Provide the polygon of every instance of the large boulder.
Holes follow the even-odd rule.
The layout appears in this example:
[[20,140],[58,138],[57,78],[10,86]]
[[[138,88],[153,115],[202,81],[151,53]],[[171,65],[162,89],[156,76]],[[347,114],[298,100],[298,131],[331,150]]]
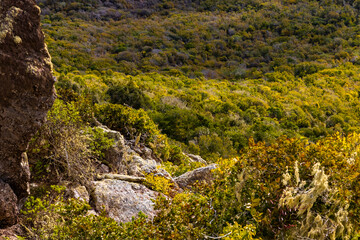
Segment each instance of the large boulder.
[[[29,183],[30,173],[26,153],[28,142],[45,120],[46,114],[52,105],[55,98],[54,81],[50,56],[44,43],[44,36],[40,29],[40,9],[36,5],[34,0],[1,0],[0,3],[0,179],[9,185],[19,201],[25,198],[29,192]],[[0,223],[11,223],[14,216],[5,216],[0,214]],[[0,213],[5,210],[0,208]],[[0,185],[1,190],[4,185]]]
[[189,188],[194,184],[198,182],[210,182],[213,178],[213,176],[212,171],[217,168],[217,164],[212,164],[205,167],[198,168],[192,171],[187,172],[182,175],[178,177],[174,178],[174,180],[178,185],[180,187],[184,189],[185,188]]
[[126,181],[110,179],[105,179],[105,180],[93,182],[94,186],[93,185],[92,199],[97,211],[105,210],[111,218],[118,222],[128,222],[132,220],[132,217],[136,217],[140,211],[148,216],[148,217],[153,218],[156,213],[154,209],[154,204],[152,199],[156,199],[158,193],[151,190],[141,184],[126,182]]

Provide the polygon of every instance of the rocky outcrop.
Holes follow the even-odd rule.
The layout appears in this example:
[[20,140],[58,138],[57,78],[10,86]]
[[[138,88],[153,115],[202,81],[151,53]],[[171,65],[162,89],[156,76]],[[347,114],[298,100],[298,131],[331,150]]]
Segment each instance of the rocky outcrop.
[[[43,122],[47,112],[51,106],[55,98],[54,87],[54,79],[52,75],[52,67],[50,57],[44,42],[44,36],[40,29],[40,9],[36,5],[34,0],[1,0],[0,3],[0,179],[9,185],[10,189],[1,184],[0,189],[8,192],[10,196],[12,191],[20,202],[28,194],[30,173],[27,161],[26,151],[29,141],[39,128]],[[0,214],[0,226],[14,223],[14,215],[10,214],[11,216]],[[9,204],[12,205],[15,200],[12,196]],[[0,206],[0,213],[4,211],[3,206]]]
[[[101,129],[106,133],[107,137],[113,139],[115,143],[106,153],[106,161],[110,168],[111,172],[124,175],[143,177],[147,174],[154,174],[162,176],[166,178],[171,179],[170,174],[163,169],[159,168],[160,164],[156,160],[152,153],[152,150],[144,146],[137,145],[132,141],[125,140],[123,136],[119,132],[107,129],[106,127],[102,126]],[[105,173],[105,171],[101,172],[99,173]]]
[[150,219],[154,217],[156,213],[154,209],[154,202],[150,199],[156,199],[158,193],[153,191],[142,185],[136,183],[132,183],[119,180],[109,179],[105,179],[105,180],[93,182],[93,186],[92,199],[96,209],[98,212],[105,210],[111,218],[118,222],[128,222],[132,220],[132,217],[136,217],[140,211],[148,216]]
[[216,169],[217,165],[216,164],[212,164],[205,167],[199,168],[198,168],[192,171],[184,173],[184,174],[178,177],[174,178],[175,182],[182,188],[188,188],[195,183],[203,181],[208,182],[212,180],[213,174],[212,175],[212,170]]

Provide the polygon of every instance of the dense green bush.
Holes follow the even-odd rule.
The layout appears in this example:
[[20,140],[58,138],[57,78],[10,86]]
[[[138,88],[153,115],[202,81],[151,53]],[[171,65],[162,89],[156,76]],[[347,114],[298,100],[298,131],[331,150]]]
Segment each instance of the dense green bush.
[[[350,63],[335,68],[320,70],[313,74],[309,74],[302,78],[298,78],[290,73],[284,73],[285,78],[281,81],[273,80],[267,75],[262,79],[255,80],[248,79],[238,82],[228,82],[220,80],[206,80],[202,78],[193,79],[182,76],[167,76],[155,73],[138,75],[134,77],[112,72],[103,73],[98,76],[90,74],[82,76],[71,74],[64,75],[59,83],[66,79],[77,86],[76,101],[74,102],[79,110],[83,121],[90,121],[95,111],[94,103],[106,103],[106,99],[112,100],[115,104],[111,108],[117,108],[119,116],[114,118],[117,113],[109,111],[106,116],[95,115],[111,128],[118,129],[128,138],[137,138],[141,132],[141,142],[151,142],[151,136],[162,134],[183,144],[182,148],[213,160],[219,157],[228,157],[234,155],[234,149],[238,151],[245,147],[250,136],[257,141],[264,141],[271,142],[279,136],[285,134],[291,137],[304,136],[314,141],[337,131],[348,133],[358,130],[359,115],[355,114],[359,107],[358,96],[360,88],[357,84],[359,69]],[[212,142],[217,142],[215,148],[200,146],[200,138],[204,143],[205,138],[213,138]],[[67,85],[58,85],[59,92],[65,91]],[[164,153],[166,159],[171,157]],[[107,90],[107,96],[102,93]],[[140,109],[133,109],[129,106],[135,107]],[[123,107],[120,103],[128,105]]]
[[95,114],[99,121],[106,125],[110,128],[119,132],[129,139],[137,139],[141,143],[146,143],[150,147],[151,147],[155,155],[161,159],[179,163],[185,158],[181,150],[177,145],[169,143],[168,139],[165,135],[161,134],[157,126],[143,109],[136,109],[116,104],[105,103],[107,104],[97,105],[97,109]]
[[[329,231],[327,227],[315,229],[316,225],[306,228],[301,232],[301,226],[306,226],[306,212],[311,215],[315,212],[322,216],[320,221],[335,221],[332,227],[343,226],[344,232],[336,232],[336,234],[345,234],[340,238],[345,239],[345,235],[354,235],[359,229],[357,201],[359,189],[353,185],[358,179],[359,173],[359,159],[356,154],[360,135],[355,134],[345,137],[337,134],[311,145],[307,141],[282,137],[277,140],[274,144],[267,146],[263,143],[256,143],[250,142],[250,148],[233,163],[224,162],[225,167],[220,167],[219,173],[226,178],[223,182],[231,192],[235,189],[235,197],[238,202],[229,200],[229,205],[236,209],[238,215],[234,212],[232,217],[236,216],[239,223],[250,222],[256,225],[261,237],[271,239],[284,237],[290,239],[292,234],[300,234],[306,237],[313,236],[311,231],[318,231],[319,237]],[[304,205],[295,207],[290,204],[285,207],[279,203],[280,199],[285,199],[290,196],[288,191],[304,189],[302,193],[314,192],[316,188],[322,186],[311,181],[320,181],[320,175],[327,179],[324,188],[316,194],[309,196],[302,195],[292,201],[296,205],[300,200]],[[340,220],[336,220],[340,213],[335,212],[345,210],[348,220],[340,225]],[[316,162],[323,167],[314,170]],[[302,186],[293,186],[300,183],[300,179],[304,181]],[[230,165],[230,174],[226,174]],[[303,209],[302,213],[296,212]],[[307,203],[303,202],[306,198]]]
[[92,156],[99,160],[104,160],[106,151],[112,146],[114,145],[114,139],[109,139],[106,134],[102,129],[98,128],[89,128],[87,129],[87,133],[89,136],[90,140],[88,146]]
[[123,85],[123,84],[110,87],[107,91],[107,93],[110,97],[110,99],[111,103],[118,104],[125,104],[130,106],[136,109],[142,108],[146,110],[147,109],[151,109],[152,107],[152,103],[149,97],[143,93],[141,89],[136,84],[134,81],[131,81],[125,85]]
[[[205,238],[213,226],[209,220],[214,217],[215,213],[213,209],[209,198],[198,194],[188,193],[182,193],[178,194],[171,200],[162,196],[155,200],[155,208],[159,214],[151,221],[145,215],[141,213],[129,223],[117,223],[112,219],[106,216],[105,212],[98,215],[88,214],[90,207],[87,203],[74,199],[64,199],[63,194],[64,188],[56,186],[51,186],[51,189],[44,194],[44,196],[38,198],[31,196],[25,204],[25,207],[22,213],[23,222],[28,224],[26,237],[30,239],[130,239],[192,239]],[[219,228],[218,235],[227,235],[229,240],[232,237],[244,236],[249,240],[255,235],[255,228],[251,225],[242,227],[236,223],[232,226],[229,222],[224,228],[225,234],[220,233],[224,230]]]
[[130,139],[134,139],[139,135],[142,142],[149,142],[154,141],[155,136],[161,134],[157,127],[155,123],[151,120],[147,113],[142,109],[137,110],[130,107],[122,106],[124,105],[105,103],[107,104],[97,105],[96,116],[100,122],[106,125],[111,129],[116,130],[120,132],[126,137]]

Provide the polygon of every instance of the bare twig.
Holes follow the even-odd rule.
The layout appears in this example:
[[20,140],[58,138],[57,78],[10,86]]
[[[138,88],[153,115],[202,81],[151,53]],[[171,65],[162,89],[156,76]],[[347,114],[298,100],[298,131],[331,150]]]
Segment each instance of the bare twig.
[[206,236],[208,235],[203,234],[205,238],[216,239],[221,239],[228,236],[232,233],[232,231],[230,232],[225,235],[218,237]]

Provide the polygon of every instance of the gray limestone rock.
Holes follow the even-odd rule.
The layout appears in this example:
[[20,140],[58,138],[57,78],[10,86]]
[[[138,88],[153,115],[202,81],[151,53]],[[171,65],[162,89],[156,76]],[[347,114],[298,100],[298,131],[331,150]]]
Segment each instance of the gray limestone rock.
[[90,199],[89,193],[88,192],[85,186],[83,186],[77,183],[70,182],[64,181],[65,182],[61,182],[60,184],[66,187],[65,196],[67,198],[73,198],[89,203]]
[[173,179],[181,188],[188,188],[193,184],[197,182],[203,181],[208,182],[212,180],[212,176],[213,176],[211,171],[216,168],[217,168],[217,164],[212,164],[205,167],[198,168],[192,171],[187,172],[182,175]]
[[191,161],[195,162],[199,162],[202,163],[207,164],[207,163],[201,156],[192,154],[187,154],[185,155],[189,157]]
[[132,217],[136,217],[140,211],[148,216],[148,217],[153,218],[156,213],[154,209],[154,202],[150,199],[156,199],[158,193],[153,191],[142,185],[113,179],[105,179],[105,180],[93,182],[94,188],[92,193],[92,197],[96,210],[99,211],[105,210],[111,218],[118,222],[128,222],[132,220]]

